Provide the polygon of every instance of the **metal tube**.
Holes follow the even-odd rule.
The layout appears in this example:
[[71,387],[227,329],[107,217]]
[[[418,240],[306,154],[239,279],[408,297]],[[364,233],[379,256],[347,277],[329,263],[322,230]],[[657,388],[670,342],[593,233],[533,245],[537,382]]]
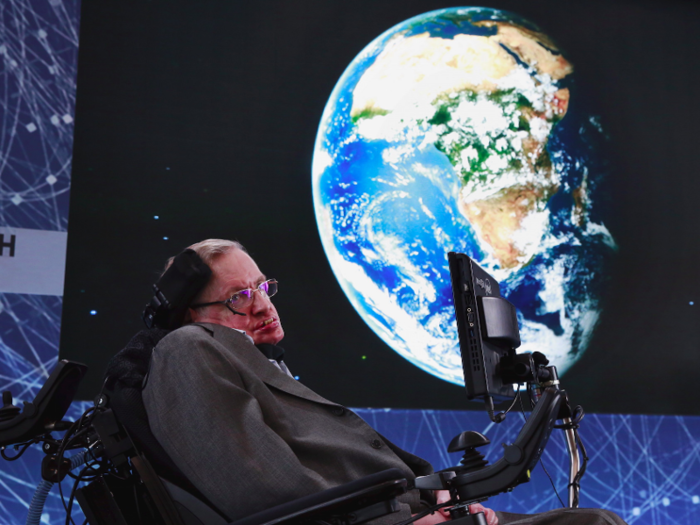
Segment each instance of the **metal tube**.
[[[570,459],[570,468],[568,494],[569,504],[569,508],[578,508],[579,504],[579,490],[578,486],[574,485],[574,481],[580,469],[580,461],[578,449],[576,445],[574,429],[568,427],[565,431],[566,444]],[[562,422],[566,425],[571,425],[571,418],[563,418]]]

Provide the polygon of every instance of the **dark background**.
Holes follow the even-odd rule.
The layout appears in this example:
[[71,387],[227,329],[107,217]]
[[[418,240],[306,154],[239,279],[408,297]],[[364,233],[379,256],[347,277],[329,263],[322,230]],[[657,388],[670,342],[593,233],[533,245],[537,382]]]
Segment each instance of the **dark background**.
[[[264,272],[282,282],[275,301],[286,331],[287,362],[304,383],[330,399],[351,406],[426,408],[470,408],[463,389],[431,376],[401,358],[370,330],[345,298],[329,266],[317,232],[311,194],[311,160],[316,131],[327,98],[345,68],[368,43],[395,24],[427,11],[464,4],[430,1],[311,1],[277,2],[106,0],[82,3],[77,101],[67,265],[60,356],[86,362],[91,370],[81,393],[88,400],[98,392],[106,363],[142,326],[140,314],[166,258],[207,237],[233,238],[243,242]],[[620,247],[604,300],[605,310],[587,353],[563,378],[573,400],[593,412],[700,414],[696,393],[700,377],[700,298],[698,220],[700,124],[699,80],[700,9],[691,2],[635,2],[491,1],[487,7],[510,10],[537,24],[558,43],[575,66],[576,81],[611,138],[611,206],[606,223]]]

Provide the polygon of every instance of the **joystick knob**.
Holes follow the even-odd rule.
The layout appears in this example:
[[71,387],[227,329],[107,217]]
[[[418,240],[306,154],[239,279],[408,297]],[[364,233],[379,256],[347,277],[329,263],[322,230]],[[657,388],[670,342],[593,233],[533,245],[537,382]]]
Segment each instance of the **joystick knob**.
[[454,468],[455,472],[464,473],[479,470],[485,467],[488,463],[482,454],[475,450],[478,447],[490,444],[490,440],[481,433],[474,431],[466,431],[453,438],[448,447],[448,452],[456,452],[464,450],[464,454],[460,463],[463,466]]
[[490,444],[490,441],[487,437],[480,433],[475,431],[465,431],[453,438],[448,447],[448,452],[456,452],[470,448],[474,448]]

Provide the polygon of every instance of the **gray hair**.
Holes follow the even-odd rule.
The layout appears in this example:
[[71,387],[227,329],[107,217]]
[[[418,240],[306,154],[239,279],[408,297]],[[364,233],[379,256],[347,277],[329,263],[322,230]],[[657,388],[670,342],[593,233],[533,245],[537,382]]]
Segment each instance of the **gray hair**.
[[[194,250],[201,259],[209,266],[219,257],[235,249],[239,249],[246,253],[247,251],[242,244],[236,241],[217,239],[208,239],[189,246],[188,248]],[[209,282],[197,295],[192,302],[193,304],[199,302],[211,285]],[[182,324],[188,324],[192,322],[190,312],[186,311]],[[163,273],[172,265],[175,255],[167,260]]]
[[[188,248],[194,250],[201,259],[209,266],[211,266],[212,262],[220,256],[225,254],[234,249],[239,249],[246,253],[248,252],[243,245],[236,241],[220,239],[208,239],[189,246]],[[165,266],[164,271],[170,267],[175,257],[173,256],[168,259]]]

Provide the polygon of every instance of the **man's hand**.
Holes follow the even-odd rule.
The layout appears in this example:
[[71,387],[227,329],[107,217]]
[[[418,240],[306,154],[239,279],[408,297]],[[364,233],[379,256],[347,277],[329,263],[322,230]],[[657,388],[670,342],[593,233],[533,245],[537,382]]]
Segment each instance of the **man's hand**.
[[483,512],[486,519],[488,525],[498,525],[499,521],[497,516],[493,510],[489,508],[487,508],[480,504],[469,505],[470,514],[474,514],[479,512]]
[[[448,508],[443,508],[431,515],[429,515],[415,522],[416,525],[433,525],[451,520]],[[469,510],[471,514],[483,512],[488,525],[498,525],[499,521],[497,516],[493,510],[480,504],[469,505]],[[444,503],[450,500],[450,496],[449,491],[445,490],[435,491],[437,503]]]

